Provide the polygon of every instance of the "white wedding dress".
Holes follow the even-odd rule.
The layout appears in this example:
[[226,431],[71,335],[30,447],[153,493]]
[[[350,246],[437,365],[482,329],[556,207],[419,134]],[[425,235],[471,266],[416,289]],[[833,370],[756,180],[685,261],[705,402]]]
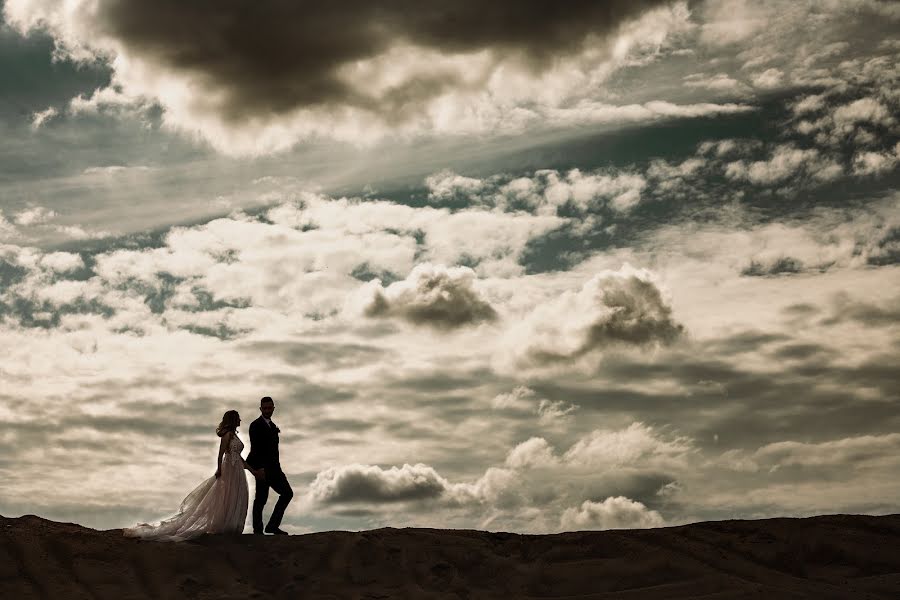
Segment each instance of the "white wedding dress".
[[240,439],[235,434],[222,458],[220,478],[213,476],[203,482],[184,499],[177,514],[158,523],[152,524],[143,523],[123,530],[124,536],[163,541],[182,541],[207,533],[243,533],[248,507],[249,490],[241,456],[244,446]]

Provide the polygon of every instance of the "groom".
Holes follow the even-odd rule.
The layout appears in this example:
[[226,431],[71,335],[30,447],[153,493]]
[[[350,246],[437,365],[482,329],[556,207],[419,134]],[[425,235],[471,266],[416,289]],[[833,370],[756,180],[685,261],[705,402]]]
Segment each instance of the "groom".
[[256,478],[256,489],[252,512],[253,530],[254,534],[263,534],[262,512],[267,500],[270,487],[280,496],[264,531],[268,533],[287,535],[280,527],[284,513],[293,495],[291,487],[280,465],[278,448],[279,438],[279,429],[271,419],[275,407],[273,399],[267,396],[262,398],[260,402],[261,416],[251,423],[249,430],[251,448],[246,460],[251,467],[264,469],[264,476]]

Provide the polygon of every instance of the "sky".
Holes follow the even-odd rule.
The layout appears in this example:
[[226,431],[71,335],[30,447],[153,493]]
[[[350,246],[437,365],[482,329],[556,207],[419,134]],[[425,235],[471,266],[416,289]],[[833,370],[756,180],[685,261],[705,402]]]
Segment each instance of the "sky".
[[295,492],[283,526],[292,533],[414,526],[536,533],[673,525],[706,520],[900,511],[900,66],[900,3],[873,0],[783,1],[362,2],[298,3],[269,1],[4,0],[0,28],[0,281],[0,510],[112,529],[169,516],[192,488],[215,471],[216,427],[226,409],[241,412],[243,441],[262,395],[275,398],[283,466]]

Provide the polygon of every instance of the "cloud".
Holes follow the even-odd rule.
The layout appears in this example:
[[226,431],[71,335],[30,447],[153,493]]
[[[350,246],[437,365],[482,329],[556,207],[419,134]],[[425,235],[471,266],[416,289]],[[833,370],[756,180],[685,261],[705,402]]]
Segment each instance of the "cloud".
[[95,89],[90,96],[79,95],[70,100],[68,108],[69,113],[73,115],[90,114],[109,114],[121,116],[130,115],[140,118],[149,110],[150,106],[146,98],[129,95],[123,92],[120,87],[111,86]]
[[150,167],[139,165],[134,166],[114,165],[108,165],[106,166],[96,166],[85,168],[82,172],[83,175],[88,177],[109,179],[121,177],[128,175],[144,175],[154,170]]
[[385,288],[376,279],[368,288],[372,295],[370,302],[363,309],[366,316],[375,318],[396,317],[416,325],[427,325],[445,331],[469,325],[496,320],[498,316],[493,307],[481,297],[475,286],[475,272],[467,267],[448,267],[426,263],[417,265],[404,280],[393,283]]
[[539,397],[535,391],[528,387],[519,385],[510,392],[496,395],[491,401],[492,409],[499,410],[514,411],[522,414],[537,415],[539,424],[551,426],[562,424],[574,412],[580,408],[576,405],[562,400],[551,400]]
[[5,240],[19,237],[20,234],[14,224],[7,219],[3,213],[2,209],[0,209],[0,232]]
[[880,435],[860,435],[818,442],[779,441],[767,444],[753,451],[730,450],[724,453],[718,460],[727,468],[737,471],[760,472],[766,471],[773,473],[788,468],[828,470],[844,469],[861,470],[866,469],[893,468],[897,465],[900,447],[900,434],[889,433]]
[[[620,495],[655,497],[661,487],[678,488],[672,473],[685,471],[688,466],[682,455],[695,450],[689,439],[662,435],[639,422],[623,430],[596,430],[581,438],[562,456],[557,455],[552,444],[542,437],[534,436],[511,448],[501,466],[488,466],[478,478],[470,482],[449,480],[428,464],[420,463],[389,467],[358,463],[330,467],[317,473],[304,497],[305,502],[327,508],[350,504],[366,506],[371,512],[393,520],[394,503],[404,503],[404,512],[414,521],[446,509],[480,519],[487,514],[491,522],[519,522],[530,531],[558,531],[560,519],[570,528],[655,526],[658,516],[633,500],[623,502],[613,497]],[[586,502],[581,509],[565,509],[574,502],[583,502],[586,495],[611,498],[605,503]],[[587,445],[608,457],[584,462],[579,458]],[[616,439],[612,443],[596,444],[599,438]],[[534,510],[542,514],[536,519]],[[642,520],[637,513],[646,513]]]
[[602,502],[584,501],[580,507],[566,509],[561,518],[560,525],[564,531],[585,530],[626,529],[661,527],[666,523],[658,511],[648,509],[643,503],[620,496],[606,498]]
[[727,139],[715,141],[706,141],[699,144],[697,151],[697,155],[707,155],[712,153],[718,158],[734,155],[744,156],[752,153],[762,147],[762,141],[754,139]]
[[429,191],[429,200],[436,202],[452,200],[459,197],[468,198],[482,190],[485,184],[482,180],[463,176],[448,170],[445,170],[428,176],[425,180],[425,184]]
[[716,91],[738,91],[745,87],[743,84],[724,73],[719,73],[714,75],[694,74],[689,75],[684,78],[684,85],[691,87],[700,87]]
[[[78,60],[107,59],[114,71],[111,95],[150,99],[164,106],[167,123],[186,131],[198,131],[222,150],[234,153],[257,153],[287,148],[300,138],[322,133],[350,140],[419,121],[443,128],[442,122],[469,111],[481,95],[508,98],[498,106],[491,103],[475,113],[502,113],[554,78],[561,89],[589,85],[598,63],[609,72],[609,61],[626,62],[633,47],[657,51],[670,28],[686,27],[689,13],[683,3],[670,8],[661,0],[578,1],[555,9],[542,2],[497,2],[489,6],[469,0],[447,4],[403,2],[384,7],[357,0],[339,7],[320,5],[313,7],[265,1],[248,8],[238,3],[186,3],[164,0],[150,8],[135,0],[69,5],[61,1],[21,0],[4,4],[6,20],[23,32],[45,26],[55,37],[60,48]],[[90,99],[82,103],[93,106],[99,102]]]
[[780,69],[774,68],[770,68],[753,76],[752,81],[755,87],[763,89],[773,89],[780,86],[784,74]]
[[[678,228],[664,227],[655,232],[654,252],[670,252],[677,246],[684,255],[705,257],[707,271],[713,261],[719,261],[719,268],[746,276],[785,276],[795,273],[813,274],[844,269],[869,269],[872,265],[891,264],[896,260],[898,250],[895,231],[900,225],[900,206],[892,195],[882,201],[870,203],[865,209],[848,212],[841,209],[819,209],[802,221],[755,224],[746,221],[746,213],[726,211],[721,214],[722,222],[691,226],[689,235],[682,224]],[[742,223],[737,230],[732,226],[736,223]]]
[[774,148],[767,160],[748,162],[743,160],[727,163],[725,171],[726,177],[733,180],[745,180],[757,185],[772,185],[803,177],[822,182],[834,180],[843,174],[843,167],[834,160],[822,155],[816,148],[804,149],[788,144],[783,144]]
[[826,105],[826,94],[820,94],[816,95],[805,96],[791,105],[794,115],[804,115],[810,113],[821,111]]
[[449,487],[449,483],[432,468],[420,463],[415,465],[405,464],[401,467],[392,467],[385,469],[372,465],[352,465],[330,468],[318,473],[309,488],[309,496],[320,503],[371,502],[392,502],[431,499],[440,497]]
[[700,41],[704,44],[715,47],[732,45],[747,40],[767,25],[767,14],[763,7],[744,0],[726,0],[706,3],[702,7],[703,19],[704,23],[701,27]]
[[36,112],[32,114],[32,128],[36,130],[42,127],[46,123],[54,118],[59,114],[57,109],[51,106],[44,110]]
[[857,153],[853,159],[853,171],[855,175],[862,176],[878,176],[892,171],[900,161],[900,143],[897,143],[892,152],[877,152],[865,151]]
[[434,468],[422,463],[383,468],[375,465],[353,464],[329,468],[318,473],[310,485],[305,497],[307,501],[323,505],[351,504],[355,503],[376,506],[386,503],[404,502],[414,504],[454,506],[477,505],[487,502],[496,502],[514,482],[514,474],[508,469],[490,467],[474,483],[453,483],[441,476]]
[[616,173],[612,174],[596,173],[584,174],[578,169],[573,169],[561,178],[556,171],[540,171],[536,173],[546,181],[542,199],[544,206],[558,208],[569,202],[582,211],[588,210],[593,202],[606,201],[615,210],[621,212],[627,211],[640,201],[641,192],[646,186],[646,181],[642,176],[634,173]]
[[[640,202],[642,193],[649,184],[643,175],[630,169],[617,170],[609,168],[586,172],[576,168],[563,173],[553,169],[541,169],[515,178],[499,175],[486,179],[479,179],[463,176],[450,171],[444,171],[429,176],[425,182],[429,190],[429,200],[436,202],[464,202],[470,205],[486,205],[514,213],[524,210],[544,217],[562,214],[574,210],[580,213],[598,212],[606,208],[618,213],[627,213]],[[695,170],[693,164],[689,162],[682,166],[687,171]]]
[[526,441],[519,444],[509,452],[505,461],[506,466],[516,469],[546,466],[550,466],[558,464],[558,459],[554,454],[554,449],[544,438],[534,437]]
[[[844,292],[837,295],[834,299],[833,313],[825,322],[829,324],[851,321],[859,323],[867,327],[889,327],[900,323],[900,310],[897,303],[897,297],[882,303],[856,299]],[[897,241],[893,250],[897,252]]]
[[46,223],[57,216],[56,211],[39,206],[35,206],[19,212],[14,217],[14,221],[21,226],[31,226]]
[[765,445],[753,453],[752,460],[757,464],[773,468],[793,466],[806,467],[848,467],[859,468],[878,463],[895,464],[900,448],[900,433],[881,435],[864,435],[817,443],[809,443],[790,441],[777,442]]
[[492,399],[491,403],[492,407],[499,410],[513,408],[523,410],[532,410],[537,399],[537,395],[535,391],[525,386],[518,386],[510,392],[498,394]]
[[510,342],[519,362],[542,365],[573,361],[589,353],[617,346],[648,346],[673,343],[682,333],[684,328],[673,319],[671,307],[667,303],[649,271],[635,269],[627,264],[618,270],[599,273],[583,284],[580,290],[565,292],[555,299],[538,306],[514,331]]
[[897,75],[892,73],[886,73],[880,65],[871,72],[866,71],[880,60],[872,59],[862,66],[851,60],[841,64],[842,71],[853,80],[853,85],[844,90],[838,90],[804,98],[793,104],[793,110],[798,119],[793,128],[802,135],[811,136],[817,145],[837,150],[848,145],[855,149],[877,150],[891,152],[896,138],[890,132],[898,125],[894,115],[900,107],[900,97],[883,87],[882,81],[893,81]]
[[579,408],[577,405],[570,404],[563,401],[553,401],[546,399],[541,399],[538,405],[537,412],[540,418],[540,422],[547,424],[555,422],[559,420],[564,419]]
[[741,274],[747,276],[767,276],[798,273],[804,271],[804,264],[799,260],[795,258],[787,256],[783,256],[772,260],[769,264],[764,264],[755,260],[751,261],[749,265],[742,270]]
[[600,124],[649,122],[678,118],[707,118],[722,115],[747,113],[756,110],[752,105],[733,103],[715,103],[705,102],[689,104],[677,104],[663,100],[656,100],[638,104],[614,105],[594,100],[585,99],[570,107],[560,108],[549,108],[542,112],[534,114],[534,120],[547,119],[553,124],[561,126]]
[[888,124],[892,122],[892,118],[889,109],[876,99],[868,97],[862,98],[838,107],[832,112],[832,117],[837,125],[851,125],[857,123],[864,122],[880,124]]
[[73,271],[84,267],[84,262],[81,256],[77,254],[66,252],[53,252],[43,256],[41,259],[42,266],[56,272],[64,272]]
[[651,427],[636,421],[626,428],[621,430],[597,429],[579,440],[565,453],[563,460],[568,464],[594,468],[614,468],[637,465],[671,469],[686,466],[689,456],[694,450],[691,440],[683,437],[668,439],[660,435]]

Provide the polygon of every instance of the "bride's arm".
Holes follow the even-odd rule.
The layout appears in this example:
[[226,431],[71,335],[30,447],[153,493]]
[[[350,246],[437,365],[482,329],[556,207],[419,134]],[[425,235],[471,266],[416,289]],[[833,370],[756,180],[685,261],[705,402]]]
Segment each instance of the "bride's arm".
[[221,438],[220,444],[217,457],[217,469],[215,473],[215,477],[219,478],[221,474],[221,465],[223,456],[227,452],[230,445],[231,436],[235,435],[231,432],[226,432]]

